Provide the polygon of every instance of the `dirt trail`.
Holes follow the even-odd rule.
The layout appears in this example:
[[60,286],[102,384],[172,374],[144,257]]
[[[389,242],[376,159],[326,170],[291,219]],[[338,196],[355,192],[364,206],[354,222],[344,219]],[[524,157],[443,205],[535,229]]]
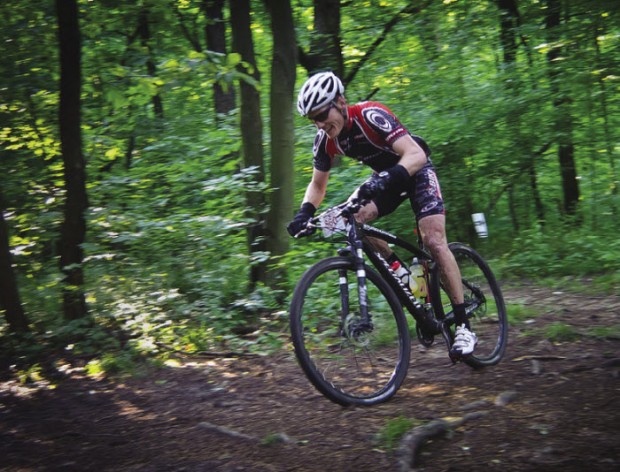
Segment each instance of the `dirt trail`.
[[458,418],[474,411],[480,415],[425,445],[418,457],[418,471],[611,471],[620,470],[620,383],[620,341],[585,336],[571,342],[553,343],[544,338],[541,328],[558,320],[585,334],[593,328],[620,325],[620,297],[590,297],[557,293],[547,289],[524,286],[504,289],[508,303],[520,302],[541,313],[534,321],[511,328],[509,350],[501,365],[477,372],[462,364],[451,366],[440,343],[428,350],[414,345],[409,376],[398,394],[390,402],[373,408],[342,408],[319,396],[305,380],[290,351],[272,357],[186,361],[180,368],[165,368],[146,377],[119,382],[87,379],[76,372],[54,389],[22,387],[13,381],[0,384],[0,471],[254,471],[400,471],[396,451],[388,451],[375,439],[390,419],[404,417],[422,423],[439,418]]

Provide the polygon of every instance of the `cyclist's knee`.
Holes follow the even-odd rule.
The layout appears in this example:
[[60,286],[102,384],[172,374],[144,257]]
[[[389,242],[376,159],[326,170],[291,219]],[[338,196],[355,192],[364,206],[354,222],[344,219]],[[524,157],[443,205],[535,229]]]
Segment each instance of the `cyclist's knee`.
[[431,215],[419,220],[419,227],[423,243],[426,248],[430,250],[434,255],[436,251],[441,251],[448,250],[447,239],[445,229],[445,217],[442,215]]
[[375,203],[371,201],[363,207],[355,214],[355,218],[358,223],[367,223],[374,220],[378,217],[378,209]]
[[424,245],[431,253],[435,258],[439,258],[442,254],[450,252],[445,238],[445,237],[440,234],[432,234],[423,239]]

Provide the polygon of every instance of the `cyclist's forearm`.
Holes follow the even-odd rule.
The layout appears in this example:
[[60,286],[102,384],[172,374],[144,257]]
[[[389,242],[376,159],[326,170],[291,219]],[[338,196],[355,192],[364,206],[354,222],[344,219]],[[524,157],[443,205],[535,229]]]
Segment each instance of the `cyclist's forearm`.
[[316,208],[318,208],[326,194],[327,185],[329,173],[315,170],[313,174],[313,177],[306,190],[302,204],[308,202],[312,204]]
[[312,204],[315,208],[319,207],[324,198],[326,193],[325,189],[319,188],[311,183],[308,187],[305,194],[302,204],[308,202]]
[[411,176],[427,164],[428,159],[423,149],[409,136],[403,136],[394,143],[393,148],[401,157],[398,163],[404,167]]

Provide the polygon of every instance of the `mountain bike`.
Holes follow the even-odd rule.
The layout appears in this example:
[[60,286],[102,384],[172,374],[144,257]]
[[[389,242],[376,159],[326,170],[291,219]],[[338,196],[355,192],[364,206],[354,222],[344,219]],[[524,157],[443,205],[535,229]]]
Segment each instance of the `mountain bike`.
[[[323,231],[323,237],[346,241],[346,245],[338,250],[338,255],[322,259],[305,271],[294,289],[290,307],[290,328],[296,356],[304,373],[317,390],[330,400],[342,405],[373,405],[390,399],[403,383],[409,367],[411,336],[403,306],[415,319],[415,335],[421,344],[429,348],[440,335],[449,351],[454,341],[454,318],[450,301],[442,282],[438,266],[419,239],[416,245],[379,228],[355,222],[354,214],[366,203],[354,199],[328,209],[312,219],[305,232]],[[461,271],[467,314],[472,329],[479,338],[474,354],[459,359],[474,369],[498,364],[506,350],[508,326],[502,292],[488,264],[473,248],[460,243],[450,243],[449,247],[455,257]],[[373,246],[372,238],[387,241],[401,262],[404,251],[417,258],[423,268],[427,291],[417,298],[410,288]]]

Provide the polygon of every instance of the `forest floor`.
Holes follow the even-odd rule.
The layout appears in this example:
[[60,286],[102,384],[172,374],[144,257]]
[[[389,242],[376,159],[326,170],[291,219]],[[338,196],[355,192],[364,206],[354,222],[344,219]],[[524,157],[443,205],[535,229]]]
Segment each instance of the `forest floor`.
[[620,471],[620,340],[586,335],[568,342],[550,342],[542,330],[555,321],[570,325],[584,335],[594,327],[619,327],[620,297],[576,295],[522,284],[503,288],[508,303],[521,303],[540,315],[511,329],[507,355],[498,366],[476,371],[463,364],[451,365],[440,342],[428,350],[414,343],[409,376],[393,400],[371,408],[342,408],[319,395],[304,377],[290,350],[274,356],[184,360],[179,367],[162,368],[140,377],[120,380],[88,378],[76,369],[52,389],[43,384],[22,385],[14,381],[0,382],[0,471],[249,471],[253,472],[300,471],[402,471],[398,447],[389,450],[379,438],[389,421],[402,417],[421,425],[437,418],[458,419],[473,411],[478,413],[447,433],[425,443],[416,458],[415,471]]

